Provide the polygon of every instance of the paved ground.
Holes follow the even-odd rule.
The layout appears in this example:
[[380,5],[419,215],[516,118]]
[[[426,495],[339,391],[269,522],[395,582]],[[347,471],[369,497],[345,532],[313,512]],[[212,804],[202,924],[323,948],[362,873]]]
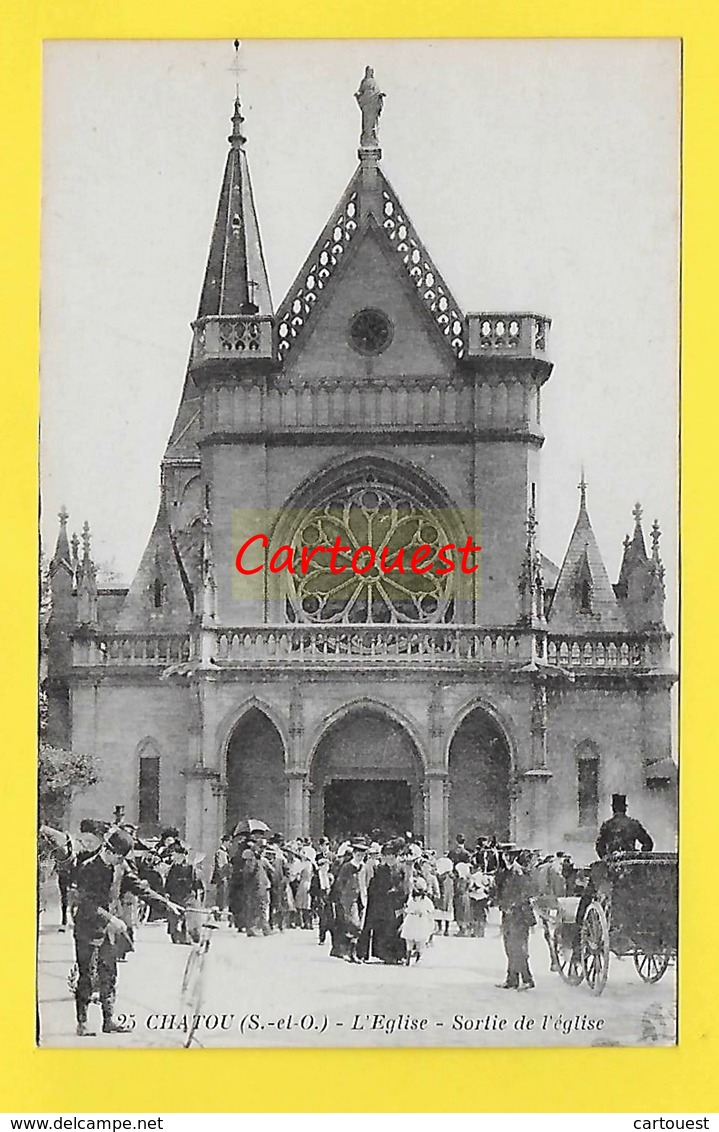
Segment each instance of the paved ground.
[[[673,1043],[675,1028],[675,974],[672,966],[659,984],[646,985],[637,977],[632,960],[611,958],[608,984],[602,997],[593,997],[585,986],[569,987],[549,971],[545,944],[538,930],[531,935],[531,961],[538,987],[523,993],[498,989],[506,968],[496,922],[485,939],[437,938],[418,965],[410,968],[372,964],[352,965],[328,956],[328,946],[318,947],[316,933],[296,930],[263,938],[246,938],[226,927],[214,932],[205,968],[202,1016],[195,1044],[205,1047],[399,1046],[624,1045]],[[50,1046],[182,1047],[186,1038],[180,987],[190,948],[170,944],[163,922],[140,928],[137,950],[119,969],[117,1010],[134,1018],[134,1031],[124,1036],[77,1039],[74,1032],[74,1009],[66,978],[73,959],[72,933],[59,933],[56,915],[51,908],[43,918],[39,950],[41,1045]],[[91,1021],[99,1023],[99,1007],[91,1007]]]

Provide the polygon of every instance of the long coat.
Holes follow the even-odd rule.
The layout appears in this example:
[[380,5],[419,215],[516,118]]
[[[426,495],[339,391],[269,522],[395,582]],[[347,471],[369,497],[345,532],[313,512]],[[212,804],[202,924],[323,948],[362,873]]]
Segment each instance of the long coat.
[[375,957],[387,963],[398,963],[405,957],[405,945],[400,936],[401,920],[401,911],[407,899],[403,869],[382,862],[376,868],[368,886],[366,916],[358,947],[359,958]]

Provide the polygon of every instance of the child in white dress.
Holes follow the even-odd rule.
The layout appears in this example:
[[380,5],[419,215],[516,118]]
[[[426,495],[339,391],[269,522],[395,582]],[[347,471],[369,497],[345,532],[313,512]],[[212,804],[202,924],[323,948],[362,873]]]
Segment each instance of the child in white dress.
[[407,947],[407,966],[411,963],[413,958],[417,963],[433,933],[435,925],[434,916],[434,904],[427,894],[427,883],[423,878],[418,877],[413,880],[412,893],[408,900],[404,917],[400,932],[401,938],[405,940]]

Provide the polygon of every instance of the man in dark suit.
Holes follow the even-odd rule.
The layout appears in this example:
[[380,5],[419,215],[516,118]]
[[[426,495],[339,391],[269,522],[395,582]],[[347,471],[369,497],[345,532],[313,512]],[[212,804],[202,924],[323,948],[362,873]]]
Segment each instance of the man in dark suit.
[[77,903],[74,919],[74,935],[78,980],[75,994],[78,1037],[91,1035],[87,1022],[88,1009],[93,993],[93,970],[96,966],[104,1033],[125,1032],[125,1027],[113,1018],[117,975],[117,958],[132,947],[125,923],[111,911],[122,891],[130,892],[146,900],[158,903],[174,914],[180,914],[182,910],[141,880],[126,860],[133,847],[133,839],[125,830],[115,829],[108,836],[98,851],[79,865],[75,875]]
[[612,797],[612,817],[602,824],[596,843],[597,856],[601,859],[605,858],[616,852],[635,852],[639,842],[639,848],[645,852],[651,852],[653,848],[653,840],[641,823],[626,814],[627,803],[625,795],[615,793]]

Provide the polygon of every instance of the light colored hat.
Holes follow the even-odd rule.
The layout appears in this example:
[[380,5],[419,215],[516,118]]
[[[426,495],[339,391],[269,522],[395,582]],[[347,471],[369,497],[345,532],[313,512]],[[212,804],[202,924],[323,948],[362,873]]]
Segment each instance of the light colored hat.
[[301,857],[313,863],[315,862],[316,858],[316,852],[314,848],[310,845],[306,845],[302,847],[302,848],[300,853]]
[[427,882],[421,877],[417,877],[413,883],[413,888],[418,892],[427,892]]
[[422,857],[422,851],[420,846],[415,843],[411,843],[407,848],[407,853],[414,861]]
[[382,850],[380,844],[377,842],[372,842],[369,848],[369,853],[373,855],[379,855]]
[[452,871],[453,867],[453,862],[448,857],[443,857],[436,861],[436,870],[438,875],[443,875]]
[[456,872],[459,877],[466,879],[470,876],[471,872],[469,863],[465,862],[458,862],[455,867]]
[[337,852],[337,856],[343,856],[352,849],[352,845],[350,841],[345,841],[338,847]]

